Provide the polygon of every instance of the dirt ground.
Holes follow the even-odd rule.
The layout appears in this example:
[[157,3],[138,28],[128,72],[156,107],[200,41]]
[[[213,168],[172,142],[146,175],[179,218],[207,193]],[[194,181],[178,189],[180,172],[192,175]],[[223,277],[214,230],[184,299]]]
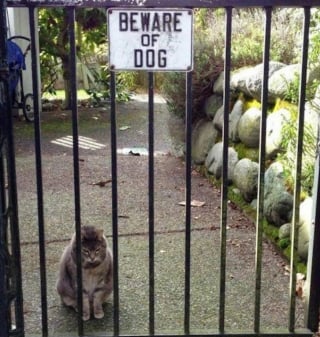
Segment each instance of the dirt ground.
[[[117,105],[118,198],[120,324],[121,333],[148,333],[148,157],[146,153],[148,138],[148,108],[146,96],[140,95],[129,103]],[[164,100],[157,96],[155,103],[155,267],[155,312],[157,333],[183,331],[184,311],[185,212],[185,208],[178,204],[185,199],[185,165],[182,157],[184,126],[182,121],[168,113]],[[77,318],[75,312],[62,306],[55,289],[55,283],[59,259],[64,247],[74,231],[75,208],[74,204],[73,157],[68,138],[72,133],[70,111],[55,110],[42,113],[41,134],[44,221],[45,227],[49,330],[54,336],[77,331]],[[192,199],[203,202],[203,207],[192,207],[191,260],[191,331],[211,332],[218,330],[219,312],[220,235],[221,204],[219,189],[215,188],[203,177],[193,170],[192,175]],[[81,220],[83,224],[91,224],[104,229],[112,246],[111,166],[110,149],[110,110],[106,108],[79,108],[80,157],[80,182]],[[37,203],[33,126],[17,119],[15,125],[17,174],[23,277],[24,307],[27,336],[41,333],[41,323]],[[228,209],[226,274],[226,329],[234,331],[252,331],[254,319],[255,257],[255,224],[231,203]],[[287,331],[289,299],[289,276],[287,263],[266,240],[263,244],[263,264],[261,298],[261,328]],[[85,332],[93,334],[103,332],[112,333],[112,300],[105,306],[106,316],[101,320],[92,320],[85,324]],[[303,326],[302,303],[298,300],[296,314],[297,326]]]

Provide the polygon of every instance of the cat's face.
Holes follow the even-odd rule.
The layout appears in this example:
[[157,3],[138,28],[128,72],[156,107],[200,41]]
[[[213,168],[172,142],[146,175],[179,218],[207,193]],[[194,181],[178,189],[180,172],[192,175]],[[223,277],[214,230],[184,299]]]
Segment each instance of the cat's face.
[[107,245],[105,237],[103,235],[103,230],[96,229],[95,227],[89,226],[83,226],[81,232],[82,254],[82,263],[84,268],[96,267],[105,259],[106,255],[106,247]]

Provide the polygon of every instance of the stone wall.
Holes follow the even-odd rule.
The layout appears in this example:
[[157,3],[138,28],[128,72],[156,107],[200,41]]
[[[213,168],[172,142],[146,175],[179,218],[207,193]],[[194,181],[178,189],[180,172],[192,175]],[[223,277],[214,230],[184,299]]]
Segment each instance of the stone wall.
[[[229,112],[229,137],[230,145],[228,151],[228,179],[234,190],[242,196],[254,208],[256,204],[259,169],[258,160],[244,157],[240,158],[237,148],[238,143],[248,149],[255,149],[258,156],[260,137],[260,127],[262,112],[258,105],[247,108],[246,100],[254,99],[259,102],[261,98],[261,94],[263,71],[263,64],[253,67],[243,68],[231,73],[230,88],[235,102]],[[283,166],[277,159],[278,154],[287,150],[282,148],[283,127],[290,122],[292,115],[291,110],[282,107],[277,108],[277,100],[285,100],[288,86],[299,77],[300,65],[286,65],[276,62],[270,62],[269,71],[269,88],[268,101],[271,108],[267,115],[266,140],[266,159],[268,164],[264,176],[264,215],[268,222],[279,228],[279,240],[289,239],[290,235],[293,209],[293,196],[288,190],[286,183],[286,177]],[[195,164],[202,165],[217,179],[221,179],[222,171],[222,159],[223,145],[221,141],[223,126],[223,116],[224,110],[222,102],[223,90],[223,72],[214,84],[212,96],[207,99],[204,105],[206,118],[198,121],[193,130],[192,147],[192,157]],[[307,259],[309,235],[311,223],[312,195],[305,197],[300,206],[300,219],[297,225],[299,234],[298,245],[298,254],[303,260]],[[305,105],[305,128],[311,129],[316,144],[318,132],[320,105],[320,89],[314,99]],[[308,71],[308,83],[319,77],[317,70]],[[315,163],[315,152],[303,158],[303,162]]]

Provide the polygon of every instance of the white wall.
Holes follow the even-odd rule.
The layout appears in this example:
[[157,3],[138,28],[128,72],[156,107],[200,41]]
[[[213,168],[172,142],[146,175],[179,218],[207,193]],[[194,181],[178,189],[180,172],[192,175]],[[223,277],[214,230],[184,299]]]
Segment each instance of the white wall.
[[[8,8],[8,37],[16,35],[21,35],[30,38],[29,17],[29,12],[27,8]],[[32,82],[31,59],[31,51],[29,51],[25,59],[26,63],[26,69],[23,73],[23,80],[24,90],[25,94],[32,93]],[[21,39],[16,39],[18,40],[14,40],[21,48],[23,52],[24,52],[29,42]],[[40,82],[40,71],[38,71],[39,84]],[[37,30],[36,35],[37,37]]]

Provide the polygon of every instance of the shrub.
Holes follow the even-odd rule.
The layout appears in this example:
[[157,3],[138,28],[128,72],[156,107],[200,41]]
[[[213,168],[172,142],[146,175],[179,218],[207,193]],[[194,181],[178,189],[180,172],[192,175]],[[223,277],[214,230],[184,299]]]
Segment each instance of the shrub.
[[[194,52],[193,91],[193,112],[194,120],[203,117],[203,104],[205,99],[212,94],[212,86],[218,75],[223,70],[224,62],[225,18],[223,9],[200,9],[195,11]],[[262,9],[233,9],[232,34],[231,56],[232,70],[245,66],[255,65],[262,62],[263,56],[264,24],[264,13]],[[272,31],[270,57],[273,60],[288,63],[297,62],[297,43],[301,34],[301,27],[296,25],[296,19],[302,17],[303,11],[299,9],[275,9],[272,18]],[[184,117],[185,109],[185,78],[183,73],[170,73],[160,76],[166,76],[161,89],[168,102],[169,109],[179,115]],[[292,48],[286,48],[289,44]]]
[[[99,105],[101,101],[110,100],[110,72],[105,69],[107,67],[102,67],[102,71],[99,73],[95,71],[93,74],[95,78],[95,87],[87,90],[86,91],[90,97],[94,105]],[[130,78],[126,73],[120,73],[116,78],[116,100],[119,102],[125,102],[130,100],[131,94],[127,89],[127,83]]]
[[[224,31],[221,28],[214,33],[219,36],[219,40],[213,41],[213,32],[219,24],[212,25],[210,24],[213,18],[213,13],[215,13],[219,19],[219,23],[224,25],[220,10],[198,9],[195,14],[194,49],[194,58],[193,81],[192,89],[193,105],[193,122],[203,116],[203,105],[205,98],[209,96],[212,92],[212,86],[214,81],[223,69],[223,40],[220,34]],[[185,115],[185,74],[181,73],[173,72],[160,75],[162,84],[160,89],[167,101],[169,110],[182,117]]]
[[[296,151],[298,134],[297,125],[297,112],[292,112],[292,118],[289,122],[285,124],[282,130],[282,142],[281,147],[286,150],[277,156],[283,166],[286,179],[286,183],[288,190],[292,192],[294,188],[295,177]],[[302,163],[301,182],[302,192],[309,194],[311,194],[314,178],[314,164],[317,140],[311,125],[307,123],[304,128],[303,141]]]

